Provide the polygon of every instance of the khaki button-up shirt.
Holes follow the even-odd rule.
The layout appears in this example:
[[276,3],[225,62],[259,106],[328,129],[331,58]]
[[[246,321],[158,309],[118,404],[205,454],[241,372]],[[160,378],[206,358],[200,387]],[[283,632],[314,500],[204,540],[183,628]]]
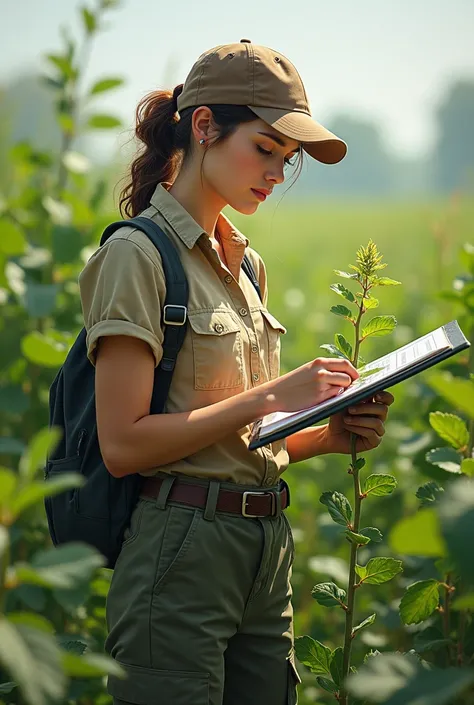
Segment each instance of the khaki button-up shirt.
[[[222,213],[218,218],[217,229],[228,267],[222,264],[207,235],[190,215],[168,191],[169,184],[158,184],[149,207],[141,214],[154,220],[177,246],[189,284],[188,324],[184,342],[178,357],[165,409],[166,413],[184,412],[215,403],[261,384],[279,375],[280,338],[285,329],[267,309],[267,283],[264,263],[258,254],[248,246],[249,242]],[[151,346],[157,366],[162,358],[163,331],[161,325],[162,309],[166,293],[166,285],[160,254],[145,234],[131,227],[118,229],[92,256],[78,278],[87,337],[87,354],[93,365],[99,337],[109,335],[130,335],[144,340]],[[141,473],[150,476],[160,471],[260,486],[273,486],[289,461],[285,440],[281,440],[254,451],[248,450],[251,429],[249,425],[235,431],[220,441],[178,461]],[[263,303],[241,266],[244,252],[250,257],[261,287]]]

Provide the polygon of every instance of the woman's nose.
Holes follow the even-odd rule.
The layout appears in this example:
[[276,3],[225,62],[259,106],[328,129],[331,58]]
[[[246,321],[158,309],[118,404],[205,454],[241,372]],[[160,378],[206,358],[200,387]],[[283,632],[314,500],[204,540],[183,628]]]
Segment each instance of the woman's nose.
[[280,169],[276,167],[267,172],[265,179],[269,182],[275,184],[282,184],[285,178],[284,173],[284,169],[283,165]]

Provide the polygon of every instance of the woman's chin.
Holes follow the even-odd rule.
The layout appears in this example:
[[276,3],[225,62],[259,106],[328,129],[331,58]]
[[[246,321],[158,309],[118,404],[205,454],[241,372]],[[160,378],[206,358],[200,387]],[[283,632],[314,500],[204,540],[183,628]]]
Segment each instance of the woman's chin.
[[240,213],[244,215],[250,215],[256,212],[260,204],[258,201],[241,201],[234,204],[230,203],[229,205],[235,210]]

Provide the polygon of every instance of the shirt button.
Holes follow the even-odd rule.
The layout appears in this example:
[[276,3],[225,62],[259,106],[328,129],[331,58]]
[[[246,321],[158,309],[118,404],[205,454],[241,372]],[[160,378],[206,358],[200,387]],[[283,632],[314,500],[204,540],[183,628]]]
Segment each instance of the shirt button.
[[254,373],[253,375],[253,379],[254,381],[258,381],[259,379],[259,375],[258,373]]
[[247,309],[245,308],[240,308],[239,312],[241,316],[246,316],[248,313]]
[[217,323],[216,325],[215,323],[214,330],[218,333],[222,333],[224,329],[223,325],[219,323]]
[[253,353],[257,353],[258,351],[258,346],[254,345],[252,345],[251,350]]
[[271,486],[275,484],[275,480],[269,477],[265,480],[265,485],[267,486]]
[[233,279],[232,276],[228,275],[225,278],[225,282],[228,284],[232,283]]

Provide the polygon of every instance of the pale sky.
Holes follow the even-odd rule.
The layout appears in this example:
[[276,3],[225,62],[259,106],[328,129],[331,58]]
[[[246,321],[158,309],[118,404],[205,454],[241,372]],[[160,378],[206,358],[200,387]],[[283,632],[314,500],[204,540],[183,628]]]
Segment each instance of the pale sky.
[[[406,156],[419,156],[429,149],[436,137],[433,113],[451,79],[459,77],[474,79],[474,0],[301,0],[289,3],[278,0],[197,0],[122,0],[121,8],[108,13],[108,30],[96,38],[87,75],[89,81],[108,76],[126,77],[126,86],[103,97],[97,107],[121,117],[131,127],[135,105],[147,91],[183,82],[189,69],[200,53],[216,45],[239,41],[244,37],[280,51],[294,63],[305,83],[314,117],[322,123],[339,110],[378,121],[389,147]],[[46,68],[40,54],[60,49],[59,29],[62,24],[71,27],[76,35],[79,27],[78,8],[83,4],[75,0],[0,0],[0,85],[24,70]],[[90,8],[96,3],[84,0]],[[165,76],[172,84],[164,84]]]

